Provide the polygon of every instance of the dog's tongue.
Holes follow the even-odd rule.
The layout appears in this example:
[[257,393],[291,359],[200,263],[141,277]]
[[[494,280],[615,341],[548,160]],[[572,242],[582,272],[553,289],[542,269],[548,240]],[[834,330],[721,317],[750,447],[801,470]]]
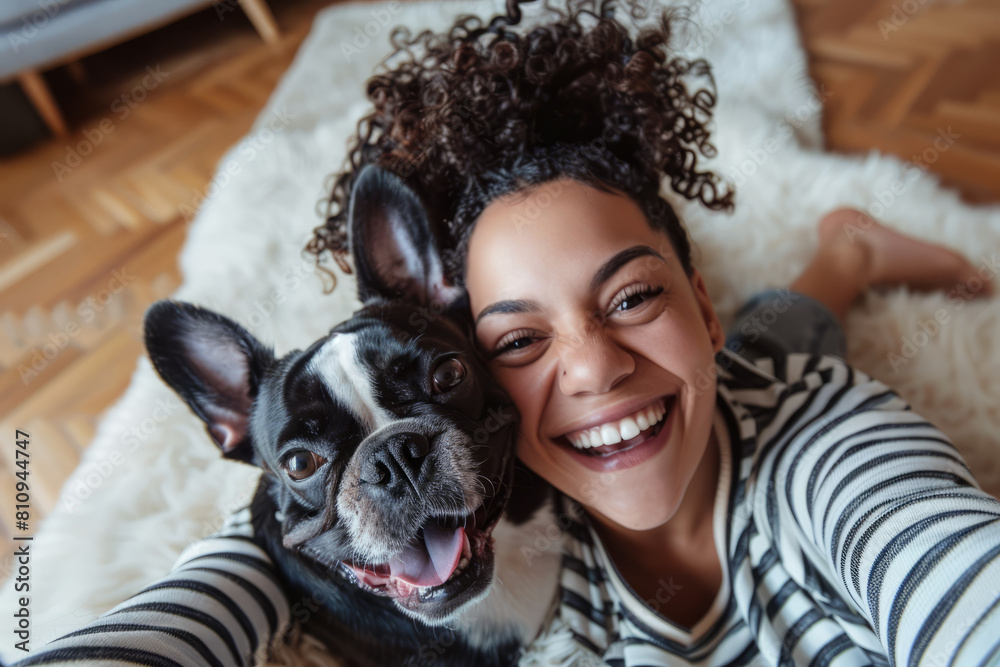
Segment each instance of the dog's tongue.
[[411,585],[420,587],[435,586],[444,583],[456,568],[461,556],[464,539],[464,529],[460,527],[453,529],[444,528],[431,521],[423,528],[424,546],[412,545],[388,562],[392,577]]

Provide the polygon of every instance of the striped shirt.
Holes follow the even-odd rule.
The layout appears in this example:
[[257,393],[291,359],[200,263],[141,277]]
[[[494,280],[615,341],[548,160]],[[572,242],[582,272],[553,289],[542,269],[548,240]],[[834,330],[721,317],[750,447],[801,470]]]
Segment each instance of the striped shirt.
[[265,551],[253,542],[250,508],[246,507],[233,514],[217,534],[188,546],[182,553],[170,574],[107,612],[90,624],[41,647],[13,665],[17,666],[66,664],[80,667],[81,663],[119,666],[140,664],[161,667],[226,667],[264,664],[273,644],[280,642],[289,626],[291,614],[285,592],[277,577],[273,563]]
[[[655,600],[641,601],[618,573],[584,515],[572,501],[562,500],[569,517],[559,592],[550,622],[522,657],[521,665],[834,665],[1000,665],[1000,503],[980,489],[958,452],[937,429],[917,415],[893,391],[835,357],[798,354],[750,363],[724,348],[717,357],[718,385],[715,430],[720,449],[720,470],[712,523],[724,580],[709,612],[691,629],[674,624],[655,610],[669,602],[674,581],[662,581]],[[216,536],[188,547],[170,575],[77,632],[59,639],[16,665],[54,664],[62,660],[88,658],[106,664],[191,665],[258,665],[286,628],[290,613],[267,555],[251,541],[247,509]]]

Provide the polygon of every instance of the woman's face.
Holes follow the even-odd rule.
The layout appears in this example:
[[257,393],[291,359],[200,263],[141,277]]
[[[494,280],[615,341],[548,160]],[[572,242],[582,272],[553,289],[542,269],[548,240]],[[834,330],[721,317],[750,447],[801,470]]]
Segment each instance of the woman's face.
[[466,280],[478,341],[490,362],[492,372],[517,405],[521,416],[521,434],[517,452],[522,461],[557,488],[595,512],[629,529],[644,530],[660,526],[675,514],[709,440],[716,396],[714,356],[725,340],[699,273],[686,275],[666,235],[651,228],[640,208],[628,196],[601,192],[568,178],[492,202],[478,219],[469,243]]

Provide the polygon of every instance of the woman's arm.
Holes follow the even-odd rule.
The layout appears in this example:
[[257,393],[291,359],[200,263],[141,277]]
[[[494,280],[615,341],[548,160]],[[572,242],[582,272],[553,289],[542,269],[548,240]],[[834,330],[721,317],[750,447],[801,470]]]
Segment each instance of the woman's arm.
[[119,660],[135,664],[163,666],[244,666],[264,664],[272,643],[282,637],[290,619],[289,605],[268,554],[252,541],[249,509],[245,508],[232,516],[218,533],[191,545],[183,552],[170,573],[84,627],[47,644],[12,666],[95,663]]
[[909,409],[905,402],[883,384],[829,356],[816,369],[826,374],[821,388],[803,394],[800,420],[787,429],[786,443],[773,461],[769,494],[778,499],[779,525],[797,527],[804,556],[821,565],[821,570],[872,625],[893,665],[993,664],[1000,652],[1000,502],[982,491],[959,453],[939,430]]

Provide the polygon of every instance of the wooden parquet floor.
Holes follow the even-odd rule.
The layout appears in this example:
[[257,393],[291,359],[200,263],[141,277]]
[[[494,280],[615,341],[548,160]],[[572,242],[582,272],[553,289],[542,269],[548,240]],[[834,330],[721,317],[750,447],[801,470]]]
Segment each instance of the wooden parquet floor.
[[[87,84],[77,82],[65,67],[47,75],[73,132],[65,142],[49,141],[0,164],[0,543],[7,543],[14,533],[14,436],[16,427],[31,433],[32,531],[55,504],[60,488],[92,438],[100,413],[124,391],[141,353],[141,317],[148,304],[173,292],[180,280],[175,259],[187,233],[183,210],[207,184],[220,155],[243,135],[290,62],[323,0],[276,0],[271,3],[284,35],[278,47],[266,47],[243,16],[231,11],[222,23],[211,9],[83,61]],[[793,0],[814,78],[829,91],[824,124],[830,150],[853,152],[877,148],[909,159],[931,145],[939,128],[950,128],[961,137],[929,167],[972,202],[1000,201],[1000,5],[994,0],[939,2],[928,0]],[[168,75],[153,88],[136,94],[149,66]]]
[[912,161],[935,156],[930,148],[940,131],[957,136],[953,145],[928,165],[948,185],[958,188],[969,202],[995,202],[1000,200],[1000,3],[995,0],[794,0],[813,79],[830,93],[824,111],[824,129],[829,149],[854,152],[876,148]]

